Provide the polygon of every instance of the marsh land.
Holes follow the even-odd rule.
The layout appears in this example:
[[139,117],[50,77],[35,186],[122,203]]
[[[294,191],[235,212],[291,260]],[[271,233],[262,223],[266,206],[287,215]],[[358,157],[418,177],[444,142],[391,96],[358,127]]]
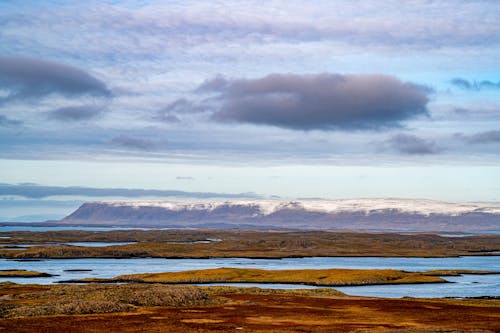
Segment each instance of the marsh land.
[[500,300],[462,300],[390,299],[350,297],[331,289],[301,290],[288,291],[280,290],[264,290],[252,288],[210,287],[195,287],[154,285],[100,285],[17,285],[2,283],[0,288],[1,311],[0,328],[8,332],[145,332],[228,332],[238,330],[253,332],[422,332],[450,333],[465,332],[477,333],[496,332],[500,330]]
[[[286,231],[220,230],[121,230],[104,232],[75,230],[69,231],[30,232],[24,231],[1,233],[7,238],[2,240],[4,247],[0,247],[0,258],[121,258],[144,257],[183,258],[206,258],[211,257],[228,258],[232,257],[249,258],[323,257],[330,256],[422,257],[442,257],[498,254],[500,250],[500,235],[484,235],[460,237],[444,237],[434,234],[361,233],[347,232],[310,231],[306,232]],[[74,246],[63,244],[68,242],[78,242],[82,245],[86,242],[128,242],[132,244],[98,247],[92,246]],[[15,250],[7,247],[18,244],[28,245],[37,245]]]
[[[163,266],[155,267],[153,273],[142,266],[145,271],[103,279],[87,279],[87,284],[51,284],[47,285],[0,283],[0,329],[10,332],[115,332],[161,331],[182,332],[225,332],[239,330],[254,332],[408,332],[419,333],[496,332],[500,330],[500,302],[497,297],[474,299],[434,299],[400,298],[396,299],[350,296],[336,290],[335,286],[441,284],[448,278],[466,274],[492,274],[487,263],[479,269],[459,269],[441,265],[435,270],[433,263],[425,269],[395,269],[389,265],[375,269],[350,269],[338,267],[327,267],[335,257],[341,260],[385,260],[407,262],[427,260],[437,260],[494,259],[500,250],[500,235],[484,235],[457,237],[445,237],[434,234],[363,233],[316,231],[305,232],[283,231],[209,230],[136,230],[90,231],[74,230],[67,231],[29,232],[23,231],[2,233],[1,258],[13,268],[0,273],[30,281],[48,273],[38,269],[23,269],[30,264],[55,264],[69,260],[143,261],[162,260],[171,265],[188,260],[209,261],[214,259],[225,260],[275,261],[285,265],[286,269],[271,266],[272,270],[246,267],[218,268],[170,271],[161,271]],[[224,283],[285,283],[298,285],[298,289],[288,290],[232,287],[228,286],[188,286],[187,284]],[[91,274],[93,267],[63,265],[69,274]],[[311,259],[310,267],[290,267],[288,261]],[[308,284],[317,289],[303,289]]]

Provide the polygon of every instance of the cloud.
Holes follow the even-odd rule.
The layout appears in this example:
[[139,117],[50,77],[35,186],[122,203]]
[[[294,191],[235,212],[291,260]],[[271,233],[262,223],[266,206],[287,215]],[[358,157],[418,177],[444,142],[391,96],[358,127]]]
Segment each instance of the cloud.
[[179,180],[194,180],[194,177],[188,176],[177,176],[176,179]]
[[219,77],[206,81],[197,88],[196,92],[213,93],[220,103],[219,108],[212,115],[212,119],[219,122],[234,122],[276,126],[284,128],[307,130],[319,129],[326,130],[360,130],[364,129],[377,130],[388,128],[400,127],[403,121],[428,114],[427,108],[429,89],[412,83],[403,82],[392,76],[377,74],[346,75],[325,73],[313,75],[271,74],[259,79],[227,79]]
[[13,101],[17,101],[32,98],[40,98],[52,94],[60,94],[66,96],[72,96],[87,95],[103,97],[110,97],[111,94],[105,83],[82,70],[75,67],[54,62],[29,58],[15,57],[0,57],[0,88],[7,92],[3,97],[0,97],[0,104]]
[[139,138],[124,135],[120,135],[111,139],[111,144],[127,148],[139,150],[152,150],[156,148],[157,144],[154,142],[150,140]]
[[103,113],[104,109],[102,108],[90,105],[82,105],[80,106],[72,106],[59,108],[49,112],[48,114],[48,118],[63,121],[76,121],[87,120],[95,118],[99,116]]
[[137,189],[117,188],[103,188],[77,187],[47,186],[35,184],[8,184],[2,183],[0,186],[0,196],[19,196],[32,199],[38,199],[53,196],[76,196],[99,197],[180,197],[207,198],[258,198],[259,196],[253,193],[239,193],[235,194],[206,192],[189,192],[174,190]]
[[450,82],[457,87],[462,89],[464,90],[475,91],[479,91],[483,89],[500,89],[500,82],[495,82],[487,80],[479,81],[471,81],[461,78],[455,78],[450,81]]
[[385,142],[390,148],[404,154],[416,155],[435,154],[439,152],[440,150],[434,141],[423,139],[418,137],[414,135],[402,134],[398,134],[393,136]]
[[21,125],[23,122],[19,120],[15,119],[8,118],[7,116],[3,115],[0,114],[0,127],[4,127],[17,126]]
[[500,143],[500,130],[490,130],[492,131],[487,131],[478,133],[468,136],[461,134],[456,135],[469,143],[474,144],[496,143]]
[[162,121],[167,122],[179,122],[180,120],[179,116],[186,115],[184,114],[200,113],[208,111],[209,109],[207,105],[199,104],[185,98],[179,98],[170,103],[159,111],[156,118]]
[[[91,8],[87,5],[74,3],[70,6],[56,3],[44,4],[43,9],[35,5],[25,7],[21,13],[15,4],[4,4],[2,39],[19,48],[29,48],[49,52],[82,55],[94,54],[97,50],[101,55],[118,54],[125,57],[138,55],[166,53],[173,49],[199,48],[202,44],[214,45],[214,53],[220,52],[221,46],[236,40],[243,40],[242,47],[247,48],[249,42],[271,43],[275,42],[328,41],[360,45],[367,47],[385,46],[399,52],[406,47],[413,47],[425,50],[432,48],[483,46],[498,45],[500,28],[496,25],[499,6],[495,1],[462,1],[446,2],[412,1],[407,3],[395,0],[377,1],[357,1],[354,6],[351,0],[315,2],[313,6],[307,1],[293,1],[284,6],[282,2],[263,2],[255,1],[244,1],[203,2],[195,1],[177,3],[145,1],[131,6],[121,2],[95,2]],[[91,42],[99,39],[107,41],[98,48]]]

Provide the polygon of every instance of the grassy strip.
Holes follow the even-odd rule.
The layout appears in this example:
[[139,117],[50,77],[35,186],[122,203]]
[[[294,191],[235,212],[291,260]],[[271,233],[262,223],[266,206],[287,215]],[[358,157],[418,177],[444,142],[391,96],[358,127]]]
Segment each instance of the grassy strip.
[[145,274],[122,275],[113,279],[113,281],[128,282],[158,283],[173,283],[171,284],[184,283],[188,284],[197,283],[275,283],[298,284],[321,286],[344,286],[367,285],[392,284],[437,283],[447,282],[445,280],[436,276],[423,274],[418,272],[408,272],[396,270],[369,270],[347,269],[297,270],[272,270],[250,269],[226,268],[215,268],[217,269],[196,270],[180,272],[155,273]]
[[54,275],[52,275],[47,273],[34,271],[20,270],[0,270],[0,277],[4,278],[8,278],[12,277],[17,278],[25,278],[44,277],[50,277]]
[[300,289],[266,289],[255,287],[249,287],[217,286],[203,286],[198,287],[209,295],[223,296],[226,295],[282,295],[294,296],[315,297],[349,297],[346,294],[335,289],[331,288]]

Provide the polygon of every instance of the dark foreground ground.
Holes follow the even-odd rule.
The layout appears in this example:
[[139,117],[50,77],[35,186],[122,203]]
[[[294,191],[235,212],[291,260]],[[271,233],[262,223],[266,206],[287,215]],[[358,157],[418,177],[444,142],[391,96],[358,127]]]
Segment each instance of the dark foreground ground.
[[[391,332],[455,333],[460,332],[500,332],[500,300],[460,300],[386,299],[349,297],[334,291],[265,291],[253,288],[248,289],[223,287],[205,288],[154,285],[58,286],[16,285],[5,284],[0,289],[0,299],[4,305],[3,315],[8,317],[0,320],[0,331],[5,332],[197,332],[376,332],[386,333]],[[27,312],[26,310],[66,300],[66,304],[59,309],[75,313],[86,308],[68,307],[69,299],[75,297],[96,303],[98,299],[113,299],[120,304],[128,303],[122,309],[110,309],[98,304],[97,311],[118,311],[122,312],[60,315],[48,315],[41,312]],[[9,315],[5,304],[21,306],[17,316]],[[150,305],[163,303],[176,305]],[[157,295],[166,296],[160,299]]]
[[247,332],[350,332],[358,330],[365,331],[400,332],[449,332],[475,330],[479,329],[494,332],[500,331],[500,307],[485,305],[479,306],[453,302],[373,299],[299,297],[295,296],[277,295],[270,296],[241,294],[225,296],[229,304],[200,307],[145,307],[136,312],[128,313],[34,317],[6,319],[0,320],[0,329],[6,332],[228,332],[241,330]]

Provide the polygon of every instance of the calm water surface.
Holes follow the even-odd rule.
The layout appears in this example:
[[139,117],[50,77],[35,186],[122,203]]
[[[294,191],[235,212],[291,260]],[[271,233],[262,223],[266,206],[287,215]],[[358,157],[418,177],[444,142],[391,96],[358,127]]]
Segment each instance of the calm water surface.
[[137,242],[94,242],[91,241],[87,242],[64,242],[44,243],[34,244],[36,243],[24,244],[0,244],[0,246],[9,247],[11,248],[3,248],[6,250],[12,250],[25,249],[30,247],[39,246],[45,246],[68,245],[74,246],[95,247],[103,247],[108,246],[125,245],[134,244]]
[[[0,269],[24,269],[45,272],[59,276],[44,278],[5,278],[0,281],[10,281],[18,283],[32,283],[47,284],[69,279],[78,279],[90,277],[99,278],[109,278],[124,274],[128,274],[152,272],[170,272],[221,267],[256,268],[275,270],[288,269],[318,269],[335,268],[382,269],[386,268],[413,271],[422,271],[436,269],[470,269],[500,271],[500,256],[472,256],[453,258],[394,258],[372,257],[322,257],[300,258],[270,259],[224,258],[206,259],[171,259],[151,258],[129,259],[54,259],[38,261],[17,261],[0,259]],[[466,275],[459,277],[446,277],[447,280],[456,283],[436,284],[342,287],[336,288],[349,294],[354,295],[393,297],[411,296],[416,297],[463,297],[486,296],[500,296],[500,274],[493,275]],[[288,288],[315,288],[310,286],[296,285],[245,284],[267,288],[271,287]],[[91,268],[91,272],[72,272],[66,270],[84,270]]]
[[[148,228],[126,227],[80,227],[76,226],[62,227],[53,227],[31,226],[16,225],[14,226],[0,226],[0,232],[23,231],[41,232],[50,231],[62,231],[73,230],[96,231],[106,231],[129,230],[164,230],[179,229],[177,228]],[[189,227],[185,229],[190,229]]]
[[[20,224],[10,226],[0,225],[0,233],[14,231],[32,231],[37,232],[52,231],[73,230],[96,231],[132,230],[165,230],[180,229],[178,228],[157,228],[123,227],[117,226],[103,227],[81,226],[69,226],[67,227],[63,226],[57,227],[35,226],[32,225],[28,226],[24,226]],[[485,234],[500,234],[500,230],[485,230],[483,231],[465,231],[462,233],[449,233],[443,232],[437,234],[443,237],[462,237]],[[407,231],[379,229],[367,229],[366,232],[394,233],[405,234],[422,233],[422,231],[416,230],[412,231],[412,230]],[[190,231],[197,228],[182,228]]]

